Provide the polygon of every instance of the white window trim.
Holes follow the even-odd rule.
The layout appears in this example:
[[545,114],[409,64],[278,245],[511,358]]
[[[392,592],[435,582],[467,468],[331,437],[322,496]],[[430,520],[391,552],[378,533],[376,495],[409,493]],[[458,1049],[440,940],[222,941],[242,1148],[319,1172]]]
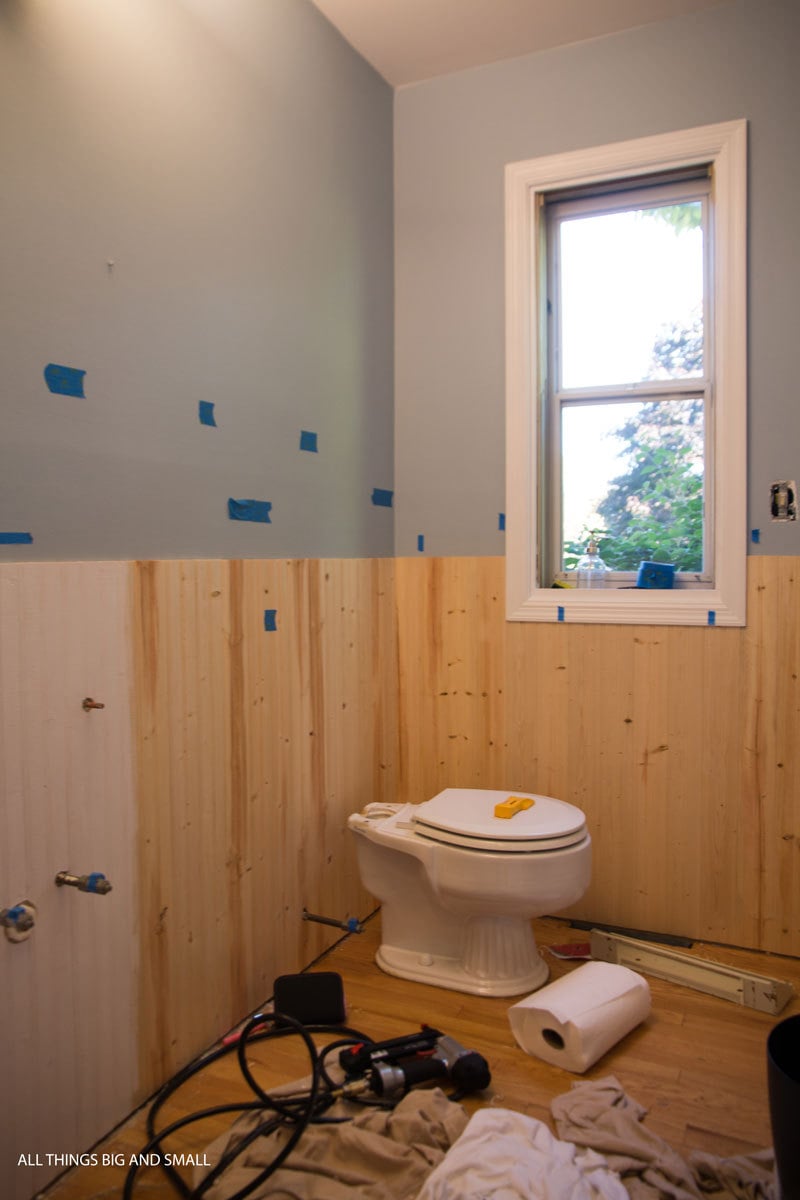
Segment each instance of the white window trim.
[[[744,626],[746,622],[746,308],[747,125],[741,120],[509,164],[506,171],[506,616],[513,621]],[[542,198],[547,192],[704,163],[712,163],[715,232],[714,259],[714,492],[713,496],[715,587],[707,589],[611,589],[598,591],[538,586],[539,496],[537,472],[540,389],[544,374],[539,359],[539,297],[537,293],[542,251]]]

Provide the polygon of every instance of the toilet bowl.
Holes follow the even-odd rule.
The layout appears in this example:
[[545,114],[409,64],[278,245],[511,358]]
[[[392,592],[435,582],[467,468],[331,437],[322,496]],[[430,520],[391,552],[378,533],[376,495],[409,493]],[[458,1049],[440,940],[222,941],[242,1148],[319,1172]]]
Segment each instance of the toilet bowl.
[[[503,996],[530,993],[548,980],[548,969],[537,949],[531,925],[532,917],[556,913],[576,902],[585,893],[591,874],[591,842],[583,812],[574,806],[547,796],[491,790],[450,788],[417,805],[370,804],[347,821],[355,836],[360,874],[365,888],[381,902],[382,940],[375,960],[389,974],[473,994]],[[495,815],[510,810],[511,816]]]

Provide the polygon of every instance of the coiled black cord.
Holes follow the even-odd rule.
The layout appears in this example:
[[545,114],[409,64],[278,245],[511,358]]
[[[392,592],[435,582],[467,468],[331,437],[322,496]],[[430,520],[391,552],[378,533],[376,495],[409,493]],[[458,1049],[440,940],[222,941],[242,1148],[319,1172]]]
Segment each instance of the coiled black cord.
[[[265,1119],[257,1123],[232,1150],[226,1153],[196,1188],[192,1189],[170,1163],[162,1161],[159,1165],[179,1194],[188,1200],[200,1200],[217,1180],[255,1139],[284,1125],[295,1126],[286,1143],[268,1166],[228,1200],[242,1200],[263,1183],[286,1160],[310,1123],[345,1120],[349,1118],[325,1118],[323,1114],[333,1101],[336,1084],[325,1069],[324,1060],[335,1047],[356,1043],[371,1044],[373,1039],[348,1026],[304,1025],[285,1014],[258,1012],[246,1022],[236,1042],[208,1052],[182,1070],[161,1089],[148,1111],[146,1125],[148,1141],[137,1156],[140,1160],[154,1153],[161,1154],[162,1142],[172,1134],[198,1121],[226,1113],[265,1112]],[[235,1050],[243,1079],[258,1099],[254,1101],[215,1106],[182,1118],[156,1132],[155,1123],[157,1114],[169,1098],[194,1075]],[[301,1037],[308,1055],[311,1068],[311,1083],[308,1091],[287,1097],[274,1098],[259,1085],[246,1061],[246,1048],[250,1043],[292,1035]],[[123,1191],[123,1200],[131,1200],[140,1163],[133,1163],[127,1174]],[[311,1033],[331,1033],[340,1035],[336,1041],[317,1052]]]

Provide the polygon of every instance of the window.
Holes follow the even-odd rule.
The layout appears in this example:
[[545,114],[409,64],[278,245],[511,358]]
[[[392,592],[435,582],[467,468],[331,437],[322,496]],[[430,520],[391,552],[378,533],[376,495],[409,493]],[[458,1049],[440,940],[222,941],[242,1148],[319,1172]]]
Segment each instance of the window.
[[[506,171],[507,333],[507,609],[510,620],[744,625],[746,572],[745,122],[735,122],[510,165]],[[602,587],[552,587],[576,582],[576,564],[591,538],[609,569],[595,575]],[[669,563],[670,589],[638,586],[640,561]]]
[[543,423],[551,436],[541,482],[543,509],[550,519],[542,531],[543,578],[575,583],[576,566],[590,540],[598,543],[606,569],[593,572],[596,586],[633,586],[641,560],[672,564],[680,583],[709,584],[714,575],[704,502],[713,467],[705,432],[709,425],[713,365],[706,312],[709,253],[709,174],[701,167],[697,178],[614,190],[580,189],[564,200],[546,200],[547,266],[547,405]]

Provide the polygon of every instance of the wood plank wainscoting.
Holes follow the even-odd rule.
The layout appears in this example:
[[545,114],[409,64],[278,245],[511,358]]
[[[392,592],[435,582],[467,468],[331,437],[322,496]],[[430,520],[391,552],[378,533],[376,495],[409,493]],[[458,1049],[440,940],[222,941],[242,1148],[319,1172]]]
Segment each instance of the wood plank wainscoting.
[[[270,996],[276,975],[301,969],[341,935],[335,930],[303,920],[303,910],[338,918],[368,914],[375,905],[361,888],[345,817],[368,802],[395,798],[397,725],[393,561],[377,560],[0,564],[0,776],[3,816],[0,844],[0,909],[29,898],[38,908],[38,923],[25,943],[13,944],[0,935],[0,985],[4,1008],[0,1054],[11,1110],[0,1126],[0,1196],[25,1200],[60,1172],[55,1156],[80,1153],[176,1071]],[[106,873],[114,889],[105,897],[54,886],[55,873],[64,870]],[[86,696],[106,705],[102,711],[82,711]]]
[[[117,1106],[105,1105],[110,1128],[127,1093],[130,1108],[270,995],[275,976],[300,969],[336,939],[336,931],[303,920],[303,909],[339,918],[367,915],[374,903],[361,888],[345,817],[371,800],[423,800],[447,785],[540,791],[578,804],[586,811],[594,841],[594,873],[590,891],[572,915],[603,923],[800,956],[800,606],[800,559],[755,556],[749,560],[748,626],[744,629],[506,624],[502,558],[7,564],[0,566],[3,697],[0,714],[6,836],[1,907],[25,897],[42,904],[40,926],[22,947],[0,938],[0,976],[21,1023],[5,1022],[11,1038],[9,1094],[61,1097],[62,1135],[44,1149],[77,1152],[73,1095],[53,1082],[113,1072]],[[65,1010],[54,1042],[47,971],[58,967],[58,995],[99,995],[103,1017],[93,1041]],[[104,898],[52,888],[52,874],[69,868],[107,871],[116,889]],[[51,940],[60,920],[45,892],[81,921],[76,952]],[[64,854],[83,827],[103,835],[89,844],[91,861]],[[105,997],[128,980],[130,1022]],[[30,1195],[20,1169],[2,1194]],[[85,694],[108,702],[102,714],[80,711]],[[87,786],[101,819],[87,821]]]
[[[25,1200],[58,1171],[48,1166],[45,1154],[84,1150],[131,1110],[138,1073],[136,978],[138,967],[137,921],[136,802],[131,720],[132,681],[129,564],[116,562],[74,563],[0,564],[0,909],[28,899],[36,908],[36,924],[22,943],[0,938],[0,1064],[9,1104],[0,1125],[0,1195],[6,1200]],[[77,876],[103,873],[114,889],[106,896],[56,886],[55,877],[62,870]],[[18,1168],[19,1155],[33,1153],[39,1146],[42,1165]],[[103,708],[83,708],[89,698]]]
[[341,935],[329,927],[303,920],[303,910],[338,919],[367,914],[375,905],[361,888],[346,817],[372,800],[394,800],[397,754],[393,564],[391,560],[332,560],[162,561],[136,564],[134,582],[136,733],[138,755],[141,963],[139,998],[140,1091],[143,1096],[270,995],[276,976],[301,969]]
[[748,626],[742,629],[505,623],[503,559],[485,558],[398,560],[396,564],[399,658],[400,734],[399,797],[416,802],[447,786],[480,786],[539,792],[573,802],[586,812],[593,839],[593,879],[588,893],[570,915],[608,924],[800,956],[800,562],[794,557],[751,557],[748,561]]

